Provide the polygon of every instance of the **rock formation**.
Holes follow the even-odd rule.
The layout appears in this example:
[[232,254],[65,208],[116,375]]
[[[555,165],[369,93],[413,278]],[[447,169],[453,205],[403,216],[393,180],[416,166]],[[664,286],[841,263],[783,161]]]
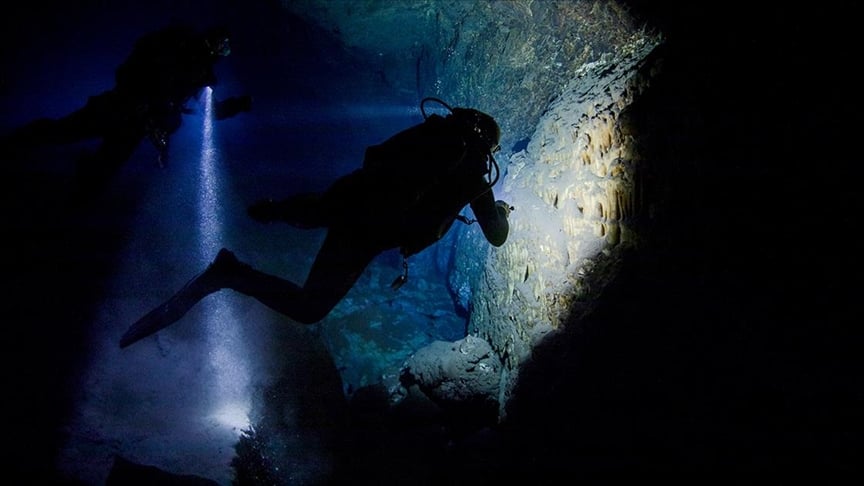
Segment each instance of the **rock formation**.
[[[287,2],[285,7],[336,34],[346,46],[366,58],[374,58],[397,95],[438,96],[454,106],[470,106],[492,114],[502,127],[501,179],[495,195],[513,205],[510,237],[502,248],[489,248],[477,227],[457,227],[438,245],[436,261],[444,268],[455,304],[469,315],[468,335],[488,343],[503,365],[499,391],[501,415],[521,364],[530,356],[533,345],[560,327],[566,318],[584,312],[613,275],[621,254],[638,243],[639,234],[629,222],[640,210],[639,155],[626,119],[627,108],[649,84],[652,66],[650,53],[663,41],[659,35],[641,29],[618,2],[590,1],[415,2],[408,9],[398,2],[368,1],[346,3]],[[412,361],[437,351],[448,353],[438,342],[418,351]]]

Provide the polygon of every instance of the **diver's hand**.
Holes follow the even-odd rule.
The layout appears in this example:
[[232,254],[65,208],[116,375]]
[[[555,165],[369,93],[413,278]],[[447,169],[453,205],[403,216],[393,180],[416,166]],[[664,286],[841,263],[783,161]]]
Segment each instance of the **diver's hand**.
[[277,204],[271,199],[263,199],[250,206],[247,210],[247,214],[253,219],[259,222],[265,223],[269,223],[277,219]]
[[496,206],[499,212],[499,213],[503,213],[506,218],[509,218],[509,213],[516,209],[508,203],[502,200],[496,200]]
[[217,120],[221,120],[233,117],[234,116],[241,112],[247,112],[251,110],[252,101],[252,97],[248,95],[233,97],[215,103],[215,111],[214,115]]

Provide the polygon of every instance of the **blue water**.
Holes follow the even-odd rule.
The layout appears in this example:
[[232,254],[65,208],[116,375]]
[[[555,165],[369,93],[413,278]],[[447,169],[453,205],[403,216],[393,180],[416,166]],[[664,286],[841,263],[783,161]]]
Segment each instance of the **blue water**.
[[[339,176],[360,167],[365,148],[423,120],[416,104],[421,96],[397,91],[375,76],[362,75],[362,62],[343,53],[330,35],[283,15],[277,5],[240,6],[238,2],[164,2],[99,3],[18,12],[4,22],[0,119],[2,134],[39,117],[60,117],[82,106],[88,97],[113,87],[114,68],[121,63],[138,37],[177,17],[204,26],[230,20],[234,41],[232,54],[217,65],[218,85],[188,106],[195,110],[172,138],[167,167],[158,168],[155,150],[144,140],[93,205],[81,209],[70,203],[77,156],[96,147],[93,141],[37,150],[5,165],[4,213],[11,238],[6,246],[18,261],[8,274],[18,283],[12,295],[11,339],[20,344],[9,358],[11,364],[50,357],[52,366],[13,381],[23,404],[18,416],[33,417],[19,435],[25,443],[18,461],[24,474],[47,481],[59,479],[99,484],[110,469],[113,454],[175,472],[203,475],[229,484],[234,442],[263,415],[276,412],[291,418],[285,428],[296,448],[280,451],[284,463],[308,465],[294,472],[295,484],[312,482],[327,474],[332,461],[314,426],[304,425],[305,404],[327,397],[338,410],[347,393],[380,379],[381,366],[399,364],[407,352],[434,339],[455,339],[465,333],[464,316],[458,315],[442,283],[434,291],[394,294],[386,286],[401,270],[398,254],[384,253],[358,283],[357,295],[371,296],[369,311],[350,307],[348,345],[340,348],[339,322],[325,330],[303,327],[243,296],[224,291],[205,300],[176,325],[122,353],[115,345],[126,326],[169,296],[203,268],[223,245],[260,269],[302,283],[324,230],[302,231],[283,226],[258,224],[246,217],[245,208],[259,198],[280,198],[300,191],[323,190]],[[253,110],[215,124],[208,114],[208,100],[251,93]],[[283,410],[269,410],[261,392],[301,368],[308,375],[284,393]],[[417,258],[412,275],[438,277],[433,257]],[[391,348],[354,355],[368,338],[391,342]],[[366,336],[366,320],[380,323]]]

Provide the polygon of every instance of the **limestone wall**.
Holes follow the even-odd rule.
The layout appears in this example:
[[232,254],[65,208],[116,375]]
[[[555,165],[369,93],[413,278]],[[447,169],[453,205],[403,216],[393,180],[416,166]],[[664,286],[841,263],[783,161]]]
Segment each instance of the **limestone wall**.
[[[536,341],[559,328],[571,312],[587,304],[613,272],[619,252],[638,240],[627,220],[639,207],[638,155],[621,114],[646,85],[638,70],[661,39],[635,25],[625,9],[613,0],[501,0],[493,2],[443,1],[428,0],[327,2],[292,0],[284,6],[329,30],[386,78],[395,96],[438,96],[452,105],[477,108],[494,116],[502,127],[501,178],[494,192],[514,206],[509,240],[501,248],[491,248],[476,226],[456,227],[439,245],[439,263],[450,270],[448,284],[458,306],[470,313],[469,334],[486,339],[503,363],[501,407]],[[513,154],[519,141],[530,140],[525,149]]]
[[[508,171],[495,195],[516,207],[510,217],[511,230],[509,240],[500,248],[486,250],[487,258],[473,270],[480,273],[472,278],[473,302],[469,332],[487,340],[505,363],[505,378],[502,383],[505,398],[516,377],[519,367],[530,355],[532,346],[542,337],[557,329],[579,303],[596,295],[592,287],[600,284],[614,273],[614,262],[619,252],[639,239],[628,224],[628,218],[636,212],[639,204],[636,171],[639,156],[634,151],[634,140],[620,115],[646,85],[646,79],[638,70],[657,43],[645,38],[621,48],[620,54],[584,66],[575,73],[573,81],[565,93],[551,104],[541,118],[527,148],[511,157]],[[483,245],[476,239],[457,248],[465,260],[480,250],[475,245]]]
[[502,129],[502,147],[506,150],[529,135],[548,104],[565,90],[575,71],[587,63],[594,62],[645,35],[623,7],[615,0],[506,0],[484,1],[444,0],[355,0],[343,2],[322,2],[318,0],[283,0],[284,7],[334,33],[348,48],[354,51],[389,83],[394,96],[439,97],[454,106],[467,106],[487,112],[497,119]]

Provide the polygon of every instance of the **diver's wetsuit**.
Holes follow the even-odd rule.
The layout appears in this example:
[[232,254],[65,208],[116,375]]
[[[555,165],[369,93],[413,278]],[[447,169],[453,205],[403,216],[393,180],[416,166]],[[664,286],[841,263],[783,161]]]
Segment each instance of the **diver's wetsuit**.
[[121,346],[125,347],[169,325],[179,319],[203,297],[222,288],[229,288],[253,297],[282,314],[302,323],[313,323],[323,319],[351,288],[372,259],[385,250],[399,248],[405,257],[415,254],[439,240],[453,224],[462,209],[469,203],[487,240],[495,246],[503,245],[508,235],[508,205],[496,201],[486,179],[488,150],[471,141],[464,128],[449,119],[434,115],[421,124],[401,132],[380,145],[369,147],[362,168],[339,179],[324,194],[302,194],[278,202],[262,201],[249,208],[250,216],[260,221],[282,221],[303,228],[327,227],[328,232],[304,286],[264,273],[238,261],[224,248],[210,267],[167,302],[149,313],[130,328],[121,340]]
[[[137,41],[132,53],[115,71],[115,85],[112,89],[90,97],[85,105],[71,114],[58,119],[46,118],[33,121],[13,133],[9,140],[18,147],[67,144],[101,137],[102,142],[95,153],[79,160],[79,175],[83,190],[99,190],[129,157],[146,136],[159,151],[160,165],[167,155],[169,137],[179,128],[187,101],[206,87],[217,83],[213,68],[218,59],[229,51],[215,52],[207,41],[216,42],[210,36],[227,36],[227,32],[215,29],[202,33],[183,25],[173,25],[142,37]],[[231,99],[245,101],[226,117],[249,109],[250,97]]]

